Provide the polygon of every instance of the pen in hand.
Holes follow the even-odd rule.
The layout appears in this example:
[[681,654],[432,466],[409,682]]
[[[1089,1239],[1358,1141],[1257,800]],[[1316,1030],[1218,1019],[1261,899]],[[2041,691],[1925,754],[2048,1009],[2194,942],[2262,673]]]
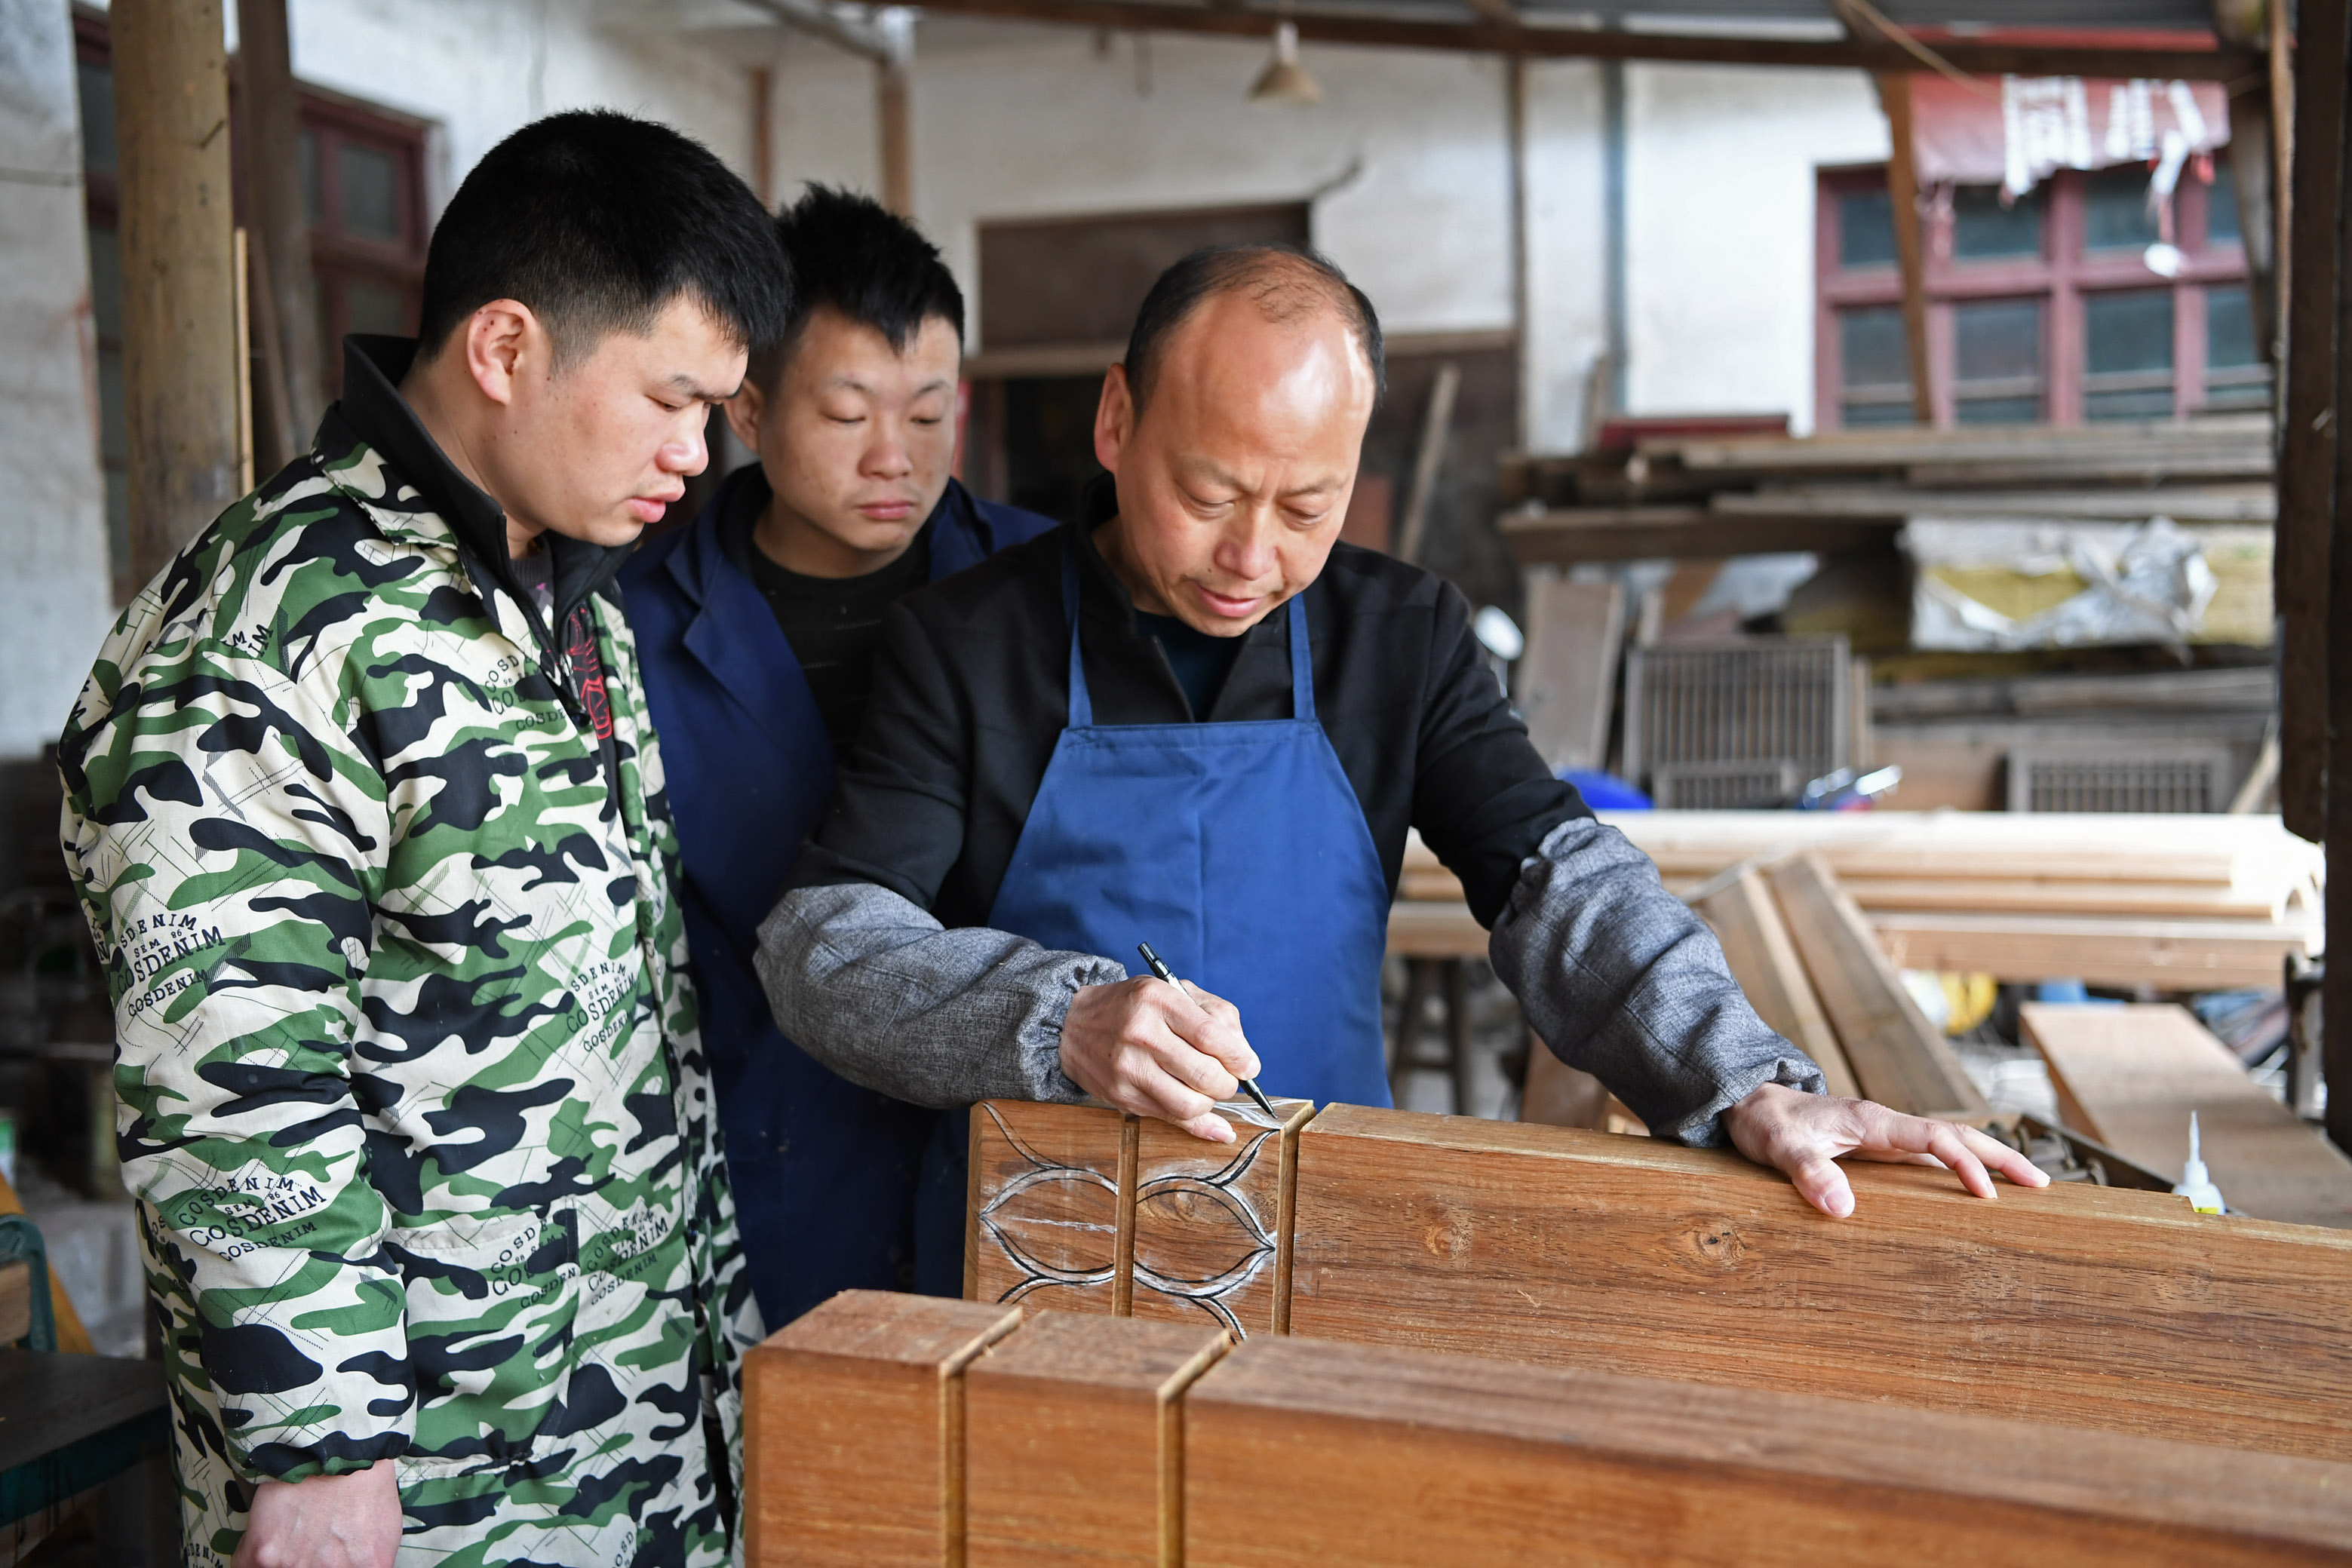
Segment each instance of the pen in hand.
[[[1176,976],[1148,943],[1139,943],[1138,950],[1155,977],[1160,980],[1181,988]],[[1279,1127],[1282,1119],[1276,1112],[1270,1102],[1253,1079],[1242,1076],[1237,1082],[1261,1112]]]

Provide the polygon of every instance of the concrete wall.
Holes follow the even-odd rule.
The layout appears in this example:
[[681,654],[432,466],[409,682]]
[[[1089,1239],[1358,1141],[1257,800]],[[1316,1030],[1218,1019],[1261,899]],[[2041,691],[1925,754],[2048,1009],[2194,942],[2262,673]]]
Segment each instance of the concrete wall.
[[[1490,58],[1307,45],[1303,58],[1326,95],[1314,110],[1262,110],[1244,101],[1265,47],[1219,39],[1157,37],[1142,62],[1127,35],[1100,50],[1087,33],[1024,29],[977,43],[969,25],[924,24],[913,93],[916,215],[972,290],[977,225],[992,219],[1314,198],[1314,238],[1369,292],[1398,333],[1489,329],[1510,325],[1503,67]],[[1635,66],[1628,68],[1629,393],[1633,412],[1789,411],[1801,430],[1811,423],[1813,169],[1885,157],[1885,123],[1860,73]],[[1526,378],[1531,437],[1539,447],[1571,448],[1581,439],[1592,364],[1604,341],[1600,70],[1591,62],[1558,61],[1530,67],[1527,128],[1531,330]],[[811,42],[784,47],[772,99],[780,197],[811,178],[874,188],[877,164],[871,68]]]
[[0,491],[8,500],[0,509],[0,760],[26,758],[56,738],[112,616],[95,414],[94,342],[90,328],[78,102],[67,0],[0,0]]

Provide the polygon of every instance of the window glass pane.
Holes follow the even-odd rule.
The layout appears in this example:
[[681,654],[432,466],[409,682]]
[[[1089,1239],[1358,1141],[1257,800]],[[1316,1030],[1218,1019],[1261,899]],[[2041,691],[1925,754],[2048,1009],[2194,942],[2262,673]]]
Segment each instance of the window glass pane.
[[2159,231],[2147,204],[2151,176],[2144,167],[2135,165],[2093,172],[2084,177],[2084,251],[2141,250],[2159,240]]
[[2084,297],[2085,372],[2092,375],[2109,372],[2171,371],[2174,361],[2174,316],[2172,290],[2166,288],[2092,294]]
[[1964,186],[1954,192],[1953,253],[1959,260],[2041,256],[2042,248],[2042,193],[2040,188],[2004,208],[1997,186]]
[[399,290],[380,284],[355,280],[348,285],[345,295],[347,329],[355,334],[400,335],[404,330],[404,302]]
[[120,235],[116,228],[93,226],[87,231],[90,257],[90,283],[94,324],[97,336],[103,340],[118,340],[121,335]]
[[320,179],[317,135],[311,131],[304,128],[299,135],[299,158],[308,220],[315,226],[324,220],[324,200]]
[[2242,242],[2233,169],[2224,152],[2214,158],[2214,180],[2207,189],[2207,243],[2211,244],[2235,244]]
[[1963,425],[2034,423],[2042,418],[2041,398],[2036,394],[2029,396],[1992,398],[1960,398],[1956,400],[1955,413],[1957,423]]
[[1884,190],[1843,193],[1837,197],[1840,265],[1847,268],[1894,265],[1897,259],[1890,194]]
[[83,144],[83,161],[86,170],[110,173],[117,171],[119,164],[114,99],[114,78],[109,67],[79,61],[77,70]]
[[1902,310],[1893,308],[1848,310],[1839,313],[1842,383],[1848,388],[1893,385],[1908,386],[1910,379],[1906,336]]
[[342,141],[336,150],[341,227],[356,234],[396,242],[401,236],[396,161],[391,153],[375,148]]
[[1956,379],[1961,382],[2040,377],[2042,369],[2041,305],[2040,300],[2004,300],[1958,305],[1954,309]]
[[2253,332],[2248,290],[2243,285],[2210,287],[2205,291],[2207,353],[2209,369],[2233,369],[2256,365],[2261,362]]
[[1915,423],[1913,404],[1907,393],[1900,401],[1847,402],[1841,404],[1840,418],[1842,426],[1847,428],[1904,426]]

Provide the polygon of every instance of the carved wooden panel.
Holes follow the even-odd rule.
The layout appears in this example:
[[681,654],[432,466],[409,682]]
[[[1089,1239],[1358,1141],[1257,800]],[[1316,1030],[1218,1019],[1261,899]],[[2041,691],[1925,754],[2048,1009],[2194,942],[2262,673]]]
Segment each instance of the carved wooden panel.
[[1279,1331],[1288,1291],[1287,1199],[1294,1184],[1297,1134],[1313,1111],[1310,1102],[1275,1100],[1278,1123],[1245,1102],[1220,1104],[1217,1112],[1235,1129],[1235,1143],[1207,1144],[1162,1121],[1138,1121],[1133,1210],[1131,1313],[1138,1317],[1216,1324],[1238,1337]]
[[1098,1106],[983,1102],[971,1110],[970,1157],[971,1193],[966,1257],[967,1295],[977,1301],[1108,1313],[1118,1310],[1124,1228],[1131,1216],[1130,1140],[1119,1112]]

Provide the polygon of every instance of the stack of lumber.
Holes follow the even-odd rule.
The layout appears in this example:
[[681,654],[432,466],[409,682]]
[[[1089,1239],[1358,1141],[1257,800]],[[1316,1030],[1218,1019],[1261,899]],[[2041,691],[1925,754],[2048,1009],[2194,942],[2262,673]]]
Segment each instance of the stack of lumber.
[[2139,522],[2161,514],[2186,527],[2268,524],[2275,515],[2273,444],[2268,419],[2258,417],[2109,424],[2069,430],[2041,426],[1835,432],[1809,437],[1658,435],[1615,452],[1577,457],[1508,456],[1499,471],[1503,538],[1522,564],[1667,558],[1711,558],[1788,550],[1837,551],[1886,548],[1898,527],[1914,518]]
[[[1118,1275],[1133,1272],[1132,1315],[1143,1317],[1142,1270],[1187,1277],[1183,1311],[1160,1320],[1253,1341],[1283,1334],[1465,1354],[1766,1391],[1797,1386],[1815,1395],[2352,1461],[2352,1355],[2341,1322],[2352,1289],[2352,1234],[2195,1211],[2172,1195],[2063,1182],[1974,1199],[1943,1169],[1853,1163],[1854,1215],[1833,1221],[1805,1204],[1784,1177],[1732,1154],[1591,1132],[1335,1104],[1274,1127],[1244,1105],[1220,1108],[1244,1139],[1210,1157],[1276,1165],[1276,1214],[1222,1197],[1230,1177],[1192,1174],[1200,1155],[1162,1139],[1144,1155],[1137,1120],[1109,1109],[990,1102],[972,1119],[971,1294],[996,1306],[1048,1306],[1117,1317]],[[1141,1230],[1149,1195],[1179,1184],[1195,1198],[1184,1227],[1110,1256],[1111,1290],[1063,1295],[1047,1291],[1055,1260],[1013,1255],[1004,1239],[1050,1231],[1069,1187],[1110,1183],[1113,1234]]]
[[[1601,813],[1656,862],[1669,888],[1686,896],[1735,865],[1813,852],[1867,917],[1881,946],[1897,968],[1989,974],[2004,982],[2076,978],[2090,984],[2185,991],[2279,985],[2285,956],[2319,950],[2324,858],[2317,848],[2286,833],[2275,817],[1868,811],[1864,812],[1686,811]],[[1409,847],[1391,929],[1392,951],[1482,955],[1486,945],[1449,873],[1416,841]]]
[[1265,1565],[1631,1563],[1876,1564],[1937,1547],[1998,1561],[2184,1563],[2310,1563],[2352,1552],[2352,1465],[1761,1389],[1731,1392],[1598,1370],[1531,1367],[1475,1355],[1286,1339],[1234,1344],[1220,1330],[852,1291],[823,1304],[746,1357],[746,1561],[755,1568],[834,1563]]
[[2185,1009],[2174,1005],[2113,1007],[2028,1003],[2021,1011],[2021,1031],[2046,1061],[2065,1124],[2177,1183],[2187,1154],[2189,1117],[2199,1117],[2202,1158],[2232,1212],[2299,1224],[2352,1229],[2352,1160],[2249,1078],[2236,1057]]

